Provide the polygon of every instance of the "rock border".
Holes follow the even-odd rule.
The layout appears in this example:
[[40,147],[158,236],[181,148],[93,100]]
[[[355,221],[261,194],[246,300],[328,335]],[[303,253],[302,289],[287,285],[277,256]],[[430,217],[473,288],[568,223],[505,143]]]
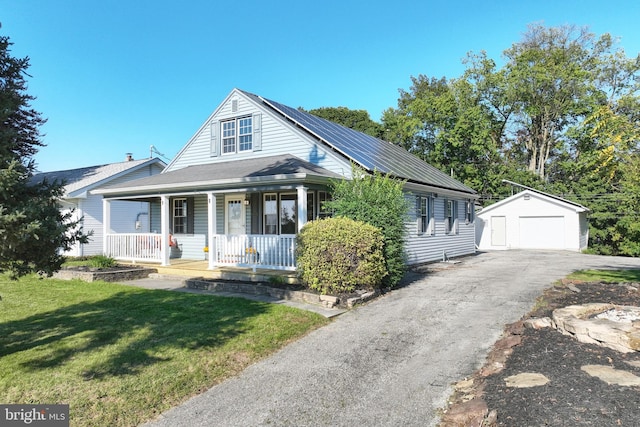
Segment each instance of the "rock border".
[[87,282],[101,281],[110,282],[126,281],[146,278],[153,273],[157,273],[157,269],[153,268],[123,268],[118,269],[87,271],[72,269],[62,269],[53,274],[53,278],[64,280],[69,280],[78,279]]
[[270,296],[275,298],[312,304],[321,305],[327,308],[334,308],[341,304],[350,309],[359,304],[361,304],[374,298],[379,295],[379,291],[363,292],[359,296],[346,299],[346,301],[341,301],[340,297],[331,295],[323,295],[310,292],[278,288],[269,286],[265,284],[248,283],[236,281],[213,281],[209,279],[199,278],[191,278],[184,281],[186,288],[219,292],[246,293],[244,294]]

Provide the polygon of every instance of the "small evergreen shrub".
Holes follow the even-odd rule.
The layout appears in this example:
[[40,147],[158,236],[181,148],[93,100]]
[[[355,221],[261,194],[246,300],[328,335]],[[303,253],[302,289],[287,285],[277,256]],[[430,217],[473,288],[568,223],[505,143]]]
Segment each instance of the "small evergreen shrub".
[[375,289],[381,286],[384,278],[387,274],[383,250],[384,240],[381,231],[372,225],[342,217],[337,217],[308,222],[297,237],[297,259],[298,273],[303,283],[310,288],[325,294],[331,294],[351,292],[357,289]]

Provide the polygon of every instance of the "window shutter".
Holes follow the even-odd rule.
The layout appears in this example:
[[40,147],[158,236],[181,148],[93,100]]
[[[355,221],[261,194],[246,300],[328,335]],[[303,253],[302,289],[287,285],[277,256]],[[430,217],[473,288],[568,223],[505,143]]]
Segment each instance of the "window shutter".
[[261,116],[260,112],[253,115],[253,151],[262,151],[262,141],[261,134],[262,136],[261,127]]
[[188,197],[186,198],[187,216],[187,222],[186,233],[189,234],[193,234],[194,232],[194,198],[192,197]]
[[211,142],[211,156],[213,157],[218,156],[220,152],[219,148],[218,131],[219,127],[219,123],[218,121],[214,121],[210,124]]

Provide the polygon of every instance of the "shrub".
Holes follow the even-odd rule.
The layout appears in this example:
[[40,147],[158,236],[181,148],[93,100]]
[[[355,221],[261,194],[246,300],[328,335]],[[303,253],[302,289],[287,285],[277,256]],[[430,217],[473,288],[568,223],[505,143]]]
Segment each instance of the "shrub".
[[405,182],[376,171],[370,175],[360,168],[353,166],[351,180],[339,180],[332,182],[332,189],[333,201],[327,203],[327,208],[333,211],[336,216],[341,216],[368,223],[380,229],[384,237],[384,247],[383,251],[388,274],[384,280],[386,286],[393,287],[401,280],[406,270],[405,235],[405,228],[409,207],[404,195],[403,189]]
[[298,274],[305,285],[324,294],[330,293],[353,292],[356,288],[373,289],[380,287],[387,273],[383,253],[383,237],[381,231],[372,225],[342,217],[318,220],[307,223],[297,237],[297,256]]

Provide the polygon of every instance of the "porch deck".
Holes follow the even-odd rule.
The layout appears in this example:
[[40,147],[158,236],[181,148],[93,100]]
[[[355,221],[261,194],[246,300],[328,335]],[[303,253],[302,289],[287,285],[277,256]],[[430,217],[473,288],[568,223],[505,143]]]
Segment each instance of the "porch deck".
[[284,270],[264,269],[257,268],[255,271],[249,267],[219,267],[212,270],[208,269],[208,261],[185,260],[179,259],[171,259],[171,266],[161,266],[156,263],[144,263],[138,262],[134,263],[121,261],[122,264],[141,266],[157,269],[158,274],[174,276],[183,276],[186,278],[200,277],[214,279],[239,281],[250,282],[268,282],[276,280],[291,284],[295,284],[299,283],[296,272]]

